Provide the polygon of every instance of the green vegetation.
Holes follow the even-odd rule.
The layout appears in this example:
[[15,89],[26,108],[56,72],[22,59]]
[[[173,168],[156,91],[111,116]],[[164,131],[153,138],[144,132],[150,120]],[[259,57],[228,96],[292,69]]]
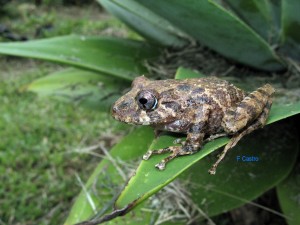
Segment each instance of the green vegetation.
[[[60,66],[12,57],[0,56],[0,63],[0,177],[1,182],[0,197],[0,224],[6,225],[13,224],[61,224],[65,219],[71,207],[73,200],[81,189],[80,185],[75,175],[77,174],[84,182],[100,160],[92,154],[100,151],[99,147],[92,151],[82,151],[88,147],[102,144],[108,147],[119,138],[113,131],[117,129],[116,122],[112,120],[108,114],[86,109],[74,104],[67,104],[47,98],[39,98],[33,93],[24,91],[25,87],[33,80],[55,71],[62,70]],[[33,38],[35,29],[40,26],[49,22],[48,18],[52,18],[51,22],[55,29],[44,36],[54,36],[58,34],[67,34],[71,32],[82,34],[96,34],[102,32],[114,33],[126,35],[126,32],[119,23],[105,14],[99,12],[99,9],[90,6],[82,8],[49,8],[35,9],[36,14],[28,13],[28,17],[23,18],[21,14],[15,12],[13,19],[8,17],[0,19],[0,23],[6,25],[12,32]],[[16,8],[22,6],[8,4],[8,8]],[[75,13],[81,16],[75,17]]]
[[[48,6],[45,4],[38,7],[32,4],[22,3],[24,4],[11,3],[6,5],[5,12],[0,15],[1,24],[4,25],[13,33],[20,36],[25,36],[30,39],[52,37],[61,35],[74,34],[105,35],[124,36],[128,37],[133,35],[136,37],[137,35],[127,31],[124,25],[118,21],[102,11],[98,4],[94,4],[85,6],[77,7],[73,6],[67,7],[61,7]],[[0,34],[0,40],[7,41],[6,39],[1,38]]]
[[[154,78],[174,77],[173,71],[184,64],[182,60],[193,61],[194,65],[203,61],[218,68],[218,63],[207,60],[205,55],[201,61],[196,58],[205,52],[203,44],[229,59],[239,63],[227,62],[227,67],[220,76],[230,80],[229,74],[239,74],[236,78],[246,90],[251,89],[252,80],[272,83],[278,92],[268,123],[275,122],[299,113],[300,107],[297,85],[292,89],[287,88],[289,81],[299,77],[299,69],[297,51],[299,44],[297,33],[291,32],[300,18],[291,5],[298,7],[299,3],[295,0],[289,5],[284,2],[279,6],[270,0],[261,5],[258,0],[249,5],[236,5],[234,1],[226,1],[227,5],[223,7],[219,1],[174,0],[171,4],[168,0],[150,2],[142,0],[98,0],[102,5],[140,34],[146,40],[138,41],[127,40],[128,36],[140,39],[136,34],[126,35],[120,38],[87,36],[95,33],[82,30],[85,25],[73,23],[70,26],[79,28],[77,34],[34,41],[11,43],[0,43],[0,53],[9,55],[35,58],[57,62],[71,67],[55,73],[42,67],[45,72],[22,90],[30,90],[43,95],[59,98],[72,103],[71,108],[76,110],[79,105],[89,106],[98,111],[96,119],[91,112],[87,117],[92,116],[91,120],[108,121],[105,113],[114,99],[122,94],[122,90],[130,86],[130,81],[140,74],[147,72]],[[287,193],[297,193],[296,172],[292,172],[299,152],[298,143],[293,125],[286,123],[275,123],[273,129],[268,127],[261,132],[257,131],[242,141],[235,149],[236,154],[259,154],[264,161],[258,165],[251,164],[233,165],[234,155],[230,155],[220,167],[217,176],[207,175],[207,162],[216,157],[213,152],[226,143],[229,139],[221,138],[207,143],[200,153],[179,160],[169,166],[169,170],[160,173],[153,166],[161,157],[153,157],[148,162],[142,161],[138,167],[136,161],[140,163],[140,155],[150,147],[155,149],[170,145],[175,137],[169,133],[154,140],[150,128],[141,128],[134,131],[113,147],[109,155],[105,148],[101,148],[104,157],[74,204],[65,224],[69,225],[96,216],[100,217],[112,211],[113,204],[119,209],[113,213],[111,218],[138,208],[131,217],[126,217],[131,224],[149,223],[151,221],[163,220],[163,212],[170,204],[158,197],[162,193],[173,193],[167,202],[180,199],[179,194],[187,193],[180,198],[184,202],[175,207],[171,215],[183,214],[186,206],[197,209],[198,214],[176,223],[182,224],[195,219],[199,220],[199,214],[207,220],[214,216],[252,201],[272,188],[278,188],[278,196],[283,212],[299,210],[295,206],[295,198],[288,197]],[[42,21],[30,37],[47,37],[70,33],[71,29],[63,26],[55,30],[58,16],[55,11],[53,16],[40,17]],[[61,137],[62,132],[57,132],[45,117],[45,107],[38,113],[44,121],[38,123],[47,128],[37,142],[33,142],[35,146],[48,145],[46,134]],[[36,9],[25,5],[19,13],[24,20],[33,20],[32,24],[39,24],[32,16]],[[180,67],[175,75],[177,79],[202,76],[192,71]],[[176,178],[181,191],[166,191],[161,189]],[[69,124],[72,132],[73,121],[66,117],[66,121],[59,121],[59,125]],[[286,221],[291,225],[300,223],[295,216]],[[109,122],[104,122],[102,130],[115,127]],[[269,72],[255,72],[244,65]],[[64,163],[66,159],[63,153],[59,161]],[[117,223],[121,218],[111,221],[111,225]],[[265,29],[257,27],[263,21]],[[203,67],[188,67],[202,71]],[[210,56],[218,58],[215,53],[209,52]],[[176,64],[167,59],[176,58]],[[169,65],[173,66],[172,70],[165,70]],[[295,98],[288,97],[293,91]],[[133,170],[136,176],[129,177]],[[251,19],[251,12],[255,17],[255,21]],[[126,182],[125,188],[119,185]],[[202,158],[212,153],[211,157]],[[97,127],[91,126],[93,132]],[[287,70],[286,75],[281,70]],[[110,139],[116,139],[111,134]],[[45,217],[40,220],[47,221]],[[56,105],[59,112],[60,106]],[[187,186],[190,192],[186,192]],[[65,110],[63,115],[69,111]]]
[[[101,142],[101,135],[109,133],[112,121],[108,119],[106,114],[102,114],[69,104],[54,101],[50,99],[39,99],[33,94],[19,91],[22,86],[34,78],[43,75],[48,69],[48,65],[25,61],[21,62],[14,60],[10,64],[14,71],[2,71],[0,84],[1,94],[0,103],[1,107],[0,124],[0,133],[1,137],[0,148],[0,177],[1,183],[0,202],[1,206],[0,215],[3,224],[54,224],[63,221],[72,199],[80,189],[75,175],[77,172],[84,181],[89,171],[93,168],[98,159],[86,153],[76,152],[85,147]],[[35,68],[21,71],[16,71],[27,64]],[[21,67],[14,67],[17,63]],[[3,78],[9,74],[11,76]]]

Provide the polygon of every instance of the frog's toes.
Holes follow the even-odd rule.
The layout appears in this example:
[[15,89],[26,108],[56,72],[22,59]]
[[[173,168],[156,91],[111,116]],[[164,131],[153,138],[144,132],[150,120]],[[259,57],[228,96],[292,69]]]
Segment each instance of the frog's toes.
[[171,152],[171,154],[163,160],[154,166],[160,170],[164,170],[166,166],[167,163],[177,157],[177,156],[186,155],[192,154],[194,152],[183,150],[182,146],[171,146],[169,147],[157,150],[149,150],[143,157],[144,161],[145,160],[149,159],[152,155],[157,154],[155,155],[167,153]]
[[143,159],[146,160],[148,160],[151,156],[155,154],[156,155],[167,153],[172,151],[171,150],[169,147],[165,148],[156,150],[149,150],[146,152],[147,153],[143,155]]
[[163,160],[154,166],[156,167],[156,168],[160,170],[164,170],[166,165],[165,160]]
[[143,160],[148,160],[151,156],[153,152],[153,151],[150,150],[146,152],[147,153],[143,155]]
[[214,166],[211,168],[210,168],[208,172],[210,173],[208,174],[215,175],[216,173],[216,167]]

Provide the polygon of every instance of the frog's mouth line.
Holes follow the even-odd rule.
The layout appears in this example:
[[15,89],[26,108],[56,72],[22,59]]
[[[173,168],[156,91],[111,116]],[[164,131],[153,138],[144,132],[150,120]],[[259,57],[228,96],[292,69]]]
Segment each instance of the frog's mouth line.
[[141,121],[140,123],[140,118],[139,120],[135,120],[138,122],[133,122],[134,120],[133,121],[131,117],[125,117],[117,114],[117,113],[113,113],[111,114],[114,119],[118,121],[123,122],[127,124],[134,125],[144,125]]

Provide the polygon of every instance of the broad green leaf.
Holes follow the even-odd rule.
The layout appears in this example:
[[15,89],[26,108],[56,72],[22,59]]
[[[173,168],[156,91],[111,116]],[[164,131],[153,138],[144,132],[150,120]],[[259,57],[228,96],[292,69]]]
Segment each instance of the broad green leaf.
[[187,35],[171,24],[168,21],[154,13],[137,2],[132,0],[98,0],[101,4],[104,7],[111,13],[117,17],[148,40],[159,44],[160,45],[174,46],[181,47],[187,43]]
[[108,37],[89,37],[72,35],[70,36],[58,37],[40,40],[29,41],[27,42],[0,43],[0,54],[4,54],[18,56],[41,59],[74,66],[81,68],[109,74],[126,80],[131,80],[136,76],[140,75],[146,71],[142,64],[143,60],[154,57],[158,55],[158,49],[144,42]]
[[[169,165],[165,171],[157,171],[153,166],[165,156],[158,156],[154,157],[148,161],[142,161],[135,174],[128,183],[116,202],[116,206],[120,208],[137,199],[134,206],[141,207],[140,203],[146,199],[185,171],[190,171],[185,168],[202,165],[205,170],[205,176],[207,173],[208,165],[205,160],[195,164],[199,159],[227,143],[228,138],[221,138],[205,145],[201,152],[191,156],[182,157],[177,159]],[[141,156],[148,150],[148,146],[153,139],[153,132],[148,127],[141,127],[112,149],[111,156],[115,159],[119,158],[123,160],[128,164],[128,160],[138,158],[139,161]],[[98,179],[98,183],[107,182],[107,177],[103,173],[111,177],[115,184],[125,184],[116,170],[116,166],[111,164],[111,161],[104,159],[89,180],[86,186],[89,191],[91,187],[95,187],[94,182]],[[68,225],[88,218],[94,214],[83,191],[78,198],[67,221]],[[275,108],[271,113],[269,123],[299,113],[300,109],[300,103],[286,107]],[[262,159],[266,159],[267,148],[273,146],[285,146],[278,142],[283,138],[276,138],[277,142],[272,142],[263,149],[261,148],[241,145],[240,150],[234,149],[235,154],[239,151],[243,154],[251,154],[253,149],[257,152]],[[100,199],[96,192],[91,192],[98,210],[104,207],[106,209],[101,211],[100,216],[110,211],[110,209],[116,195],[112,194]],[[288,160],[291,167],[295,158],[295,149],[288,148],[289,153],[282,157],[285,163],[282,165],[283,169],[279,173],[271,182],[268,187],[273,186],[281,178],[288,173],[289,167],[285,165]],[[154,140],[150,148],[158,148],[167,146],[172,144],[174,137],[168,135],[164,135],[158,140]],[[229,200],[230,205],[239,205],[245,200],[237,195],[231,196],[230,193],[221,193],[222,191],[214,187],[210,189],[215,193],[219,193],[223,196],[229,196],[233,200]],[[198,74],[180,67],[175,77],[181,79],[199,76]],[[216,176],[207,176],[213,178],[221,175],[223,171],[229,171],[223,169],[231,156],[234,161],[236,155],[230,156],[220,166],[219,170]],[[248,136],[256,139],[256,133],[260,133],[265,136],[261,139],[268,139],[270,134],[262,130],[256,132]],[[293,140],[289,139],[284,129],[270,129],[285,132],[285,135],[278,134],[288,140],[289,146],[293,146]],[[130,214],[129,216],[116,219],[109,223],[113,224],[131,218]],[[103,193],[107,191],[107,185],[105,184],[93,190],[98,190]],[[139,217],[141,213],[137,207],[134,211],[135,218]],[[276,158],[275,162],[278,163],[278,151],[272,154]],[[144,225],[148,218],[145,214],[143,219]],[[221,178],[226,177],[225,181],[228,180],[232,173]],[[252,171],[253,165],[249,167],[243,166]],[[251,196],[255,196],[259,193],[255,191]],[[114,190],[110,191],[116,194],[119,192]],[[267,187],[263,183],[262,189]],[[269,163],[273,163],[273,157]],[[251,175],[248,170],[247,176]],[[279,164],[277,169],[281,168]],[[245,139],[244,143],[248,143]],[[215,156],[212,160],[216,160]],[[287,157],[291,157],[290,161]],[[182,175],[183,178],[187,175]],[[231,166],[230,168],[237,168]]]
[[270,7],[268,1],[269,0],[254,0],[250,1],[240,0],[225,0],[225,1],[236,13],[242,20],[248,24],[266,40],[268,41],[270,39],[272,26]]
[[136,0],[154,12],[168,20],[177,27],[209,47],[221,54],[229,58],[241,63],[260,69],[273,71],[283,69],[284,67],[275,53],[265,40],[264,40],[240,19],[229,12],[213,1],[211,0],[188,0],[184,1],[180,0],[174,0],[171,2],[167,0],[156,1]]
[[[196,154],[175,159],[174,162],[170,163],[165,171],[162,172],[153,167],[156,164],[166,156],[161,155],[153,157],[146,161],[142,161],[136,171],[136,175],[129,180],[128,184],[122,192],[115,204],[120,208],[135,200],[135,204],[138,204],[146,199],[155,193],[173,180],[201,159],[224,145],[228,142],[229,138],[220,138],[205,144],[201,151]],[[267,124],[269,124],[287,117],[300,113],[300,102],[290,105],[274,105],[271,110]],[[154,141],[150,147],[150,149],[156,149],[172,145],[172,143],[176,138],[169,135],[164,135]],[[181,75],[177,73],[177,77]],[[185,77],[183,74],[181,78]]]
[[32,82],[27,88],[29,91],[33,91],[41,96],[47,96],[59,99],[68,102],[72,102],[84,105],[93,109],[104,111],[108,111],[114,101],[121,95],[123,90],[131,84],[126,82],[115,77],[111,77],[99,72],[92,72],[83,70],[75,69],[67,69],[62,71],[43,77]]
[[[258,197],[268,190],[274,187],[289,175],[296,161],[298,150],[298,139],[293,128],[293,124],[277,123],[256,131],[242,139],[240,143],[233,149],[229,153],[219,167],[215,176],[208,175],[207,171],[217,159],[217,155],[213,154],[197,163],[184,173],[180,178],[189,179],[191,183],[190,187],[191,197],[196,204],[209,216],[213,216],[240,206],[247,203]],[[258,161],[248,162],[246,157],[257,157]]]
[[296,59],[300,59],[300,53],[299,55],[300,49],[300,31],[299,33],[300,27],[300,1],[298,0],[283,0],[282,3],[282,30],[281,35],[282,43],[284,46],[284,50],[287,54],[296,58]]
[[[96,214],[99,216],[111,211],[113,206],[115,197],[119,193],[120,189],[126,182],[121,175],[122,171],[126,176],[128,171],[124,170],[124,165],[120,164],[120,160],[128,164],[137,159],[139,160],[145,149],[147,149],[153,138],[153,130],[148,127],[140,127],[121,140],[118,144],[113,147],[109,153],[110,157],[106,155],[104,158],[99,164],[89,179],[85,186],[85,190],[82,190],[77,198],[65,223],[65,225],[70,225],[88,219]],[[113,221],[109,224],[114,224],[121,221],[129,224],[134,221],[134,218],[138,218],[139,221],[131,224],[143,224],[140,219],[149,219],[149,214],[145,213],[142,214],[138,211],[138,215],[134,215],[124,220],[124,218]],[[93,202],[94,208],[92,206],[89,202]],[[130,165],[126,166],[130,168]]]
[[298,163],[295,167],[291,174],[290,174],[288,178],[281,182],[276,188],[281,208],[283,212],[288,218],[287,220],[286,220],[289,225],[299,225],[300,223],[300,213],[299,215],[300,209],[300,164]]
[[[228,139],[226,138],[221,138],[217,140],[209,143],[204,146],[200,152],[196,154],[191,156],[183,157],[176,159],[171,163],[169,164],[167,169],[162,172],[153,167],[153,166],[167,156],[161,155],[153,157],[146,161],[142,161],[136,171],[136,175],[129,180],[128,184],[123,191],[119,197],[116,203],[117,207],[120,208],[135,200],[137,200],[136,204],[140,203],[161,189],[177,177],[187,169],[205,156],[211,153],[215,150],[227,143]],[[152,144],[149,149],[154,149],[165,148],[163,147],[174,145],[173,142],[176,138],[169,135],[165,134],[160,136],[160,138],[155,140]]]

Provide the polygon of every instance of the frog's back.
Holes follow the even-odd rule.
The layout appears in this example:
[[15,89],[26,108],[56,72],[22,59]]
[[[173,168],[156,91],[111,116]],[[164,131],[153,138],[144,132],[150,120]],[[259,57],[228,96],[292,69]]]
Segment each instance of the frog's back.
[[207,98],[208,103],[214,103],[220,106],[224,112],[228,107],[230,107],[235,106],[238,102],[242,101],[245,96],[245,92],[232,84],[225,80],[222,80],[215,77],[208,77],[210,78],[192,79],[188,82],[194,82],[196,87],[191,94],[192,98],[198,98],[196,97],[200,96],[203,98]]
[[207,77],[203,78],[197,78],[178,80],[172,79],[168,80],[154,81],[150,83],[148,88],[157,89],[159,86],[160,97],[169,97],[177,99],[180,101],[193,102],[196,104],[217,104],[223,111],[226,108],[234,105],[245,97],[244,91],[238,88],[231,84],[227,81],[219,79],[215,77]]

